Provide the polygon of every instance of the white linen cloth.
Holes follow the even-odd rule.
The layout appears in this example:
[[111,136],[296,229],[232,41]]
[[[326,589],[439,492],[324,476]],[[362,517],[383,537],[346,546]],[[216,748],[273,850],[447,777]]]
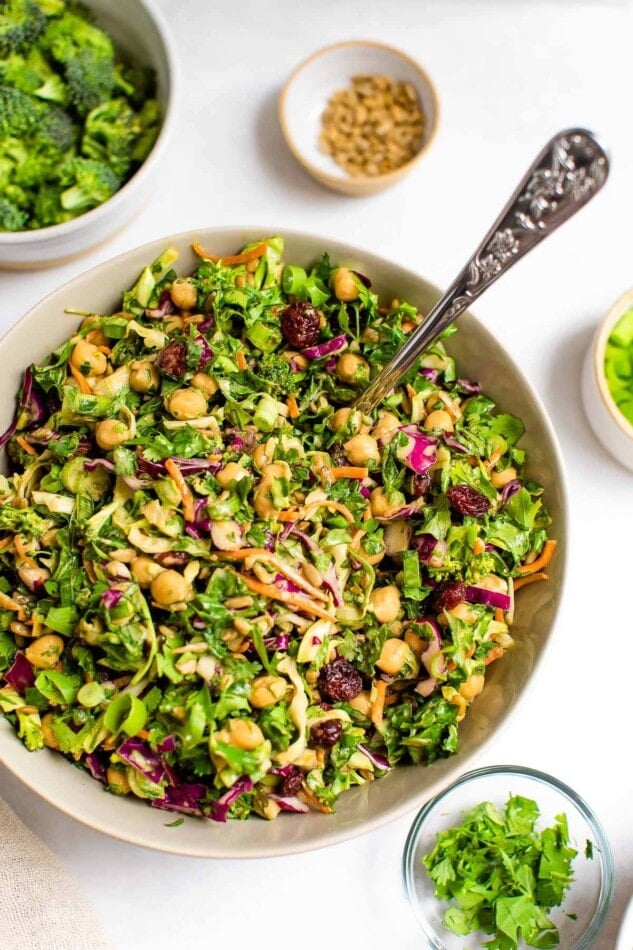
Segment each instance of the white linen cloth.
[[78,886],[52,853],[18,818],[0,798],[0,949],[5,950],[111,950],[95,910]]

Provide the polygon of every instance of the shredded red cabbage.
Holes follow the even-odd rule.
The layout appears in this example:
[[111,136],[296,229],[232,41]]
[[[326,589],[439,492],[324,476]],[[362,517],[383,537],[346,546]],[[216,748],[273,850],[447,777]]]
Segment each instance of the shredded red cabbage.
[[422,433],[416,424],[410,424],[398,428],[407,438],[407,445],[397,450],[397,457],[409,468],[418,474],[422,474],[434,465],[437,459],[437,438]]
[[198,370],[203,370],[213,358],[214,354],[205,337],[199,332],[194,339],[194,343],[201,348],[201,354],[198,365]]
[[273,793],[269,793],[269,798],[277,803],[281,810],[296,813],[300,813],[304,814],[309,812],[309,807],[296,796],[283,796]]
[[329,356],[335,353],[339,353],[347,347],[348,343],[346,334],[342,334],[322,343],[302,349],[302,354],[309,359],[317,359]]
[[163,799],[152,799],[150,803],[152,807],[199,816],[203,815],[201,804],[208,791],[207,787],[200,783],[184,783],[176,786],[166,788]]
[[443,436],[443,441],[447,447],[464,454],[469,454],[469,449],[461,443],[450,433],[444,431]]
[[211,807],[210,818],[215,821],[222,822],[226,822],[230,806],[243,794],[250,791],[253,787],[253,783],[251,779],[246,777],[242,777],[236,781],[232,787],[225,793],[212,803]]
[[104,607],[109,610],[117,606],[123,595],[121,590],[117,588],[109,588],[103,592],[101,596],[101,601]]
[[92,777],[98,781],[104,784],[106,783],[106,767],[96,753],[91,753],[86,755],[84,761]]
[[370,750],[366,745],[359,743],[358,746],[358,751],[362,752],[372,763],[375,767],[382,771],[390,771],[392,767],[386,757]]
[[13,662],[11,666],[4,675],[4,679],[18,694],[23,695],[26,689],[32,687],[35,681],[35,671],[22,652],[17,652],[13,658]]
[[466,585],[466,600],[469,602],[500,609],[504,611],[510,610],[511,606],[511,597],[506,594],[481,587]]
[[508,502],[510,498],[520,490],[521,484],[518,479],[513,479],[504,485],[501,492],[501,506],[504,506]]
[[[222,467],[220,462],[211,461],[203,458],[187,458],[173,457],[172,460],[176,464],[184,477],[208,471],[214,474]],[[166,474],[165,461],[155,462],[145,459],[141,454],[137,461],[137,472],[145,473],[153,477],[159,477]]]
[[151,319],[160,319],[172,313],[175,309],[172,302],[170,292],[167,290],[163,290],[160,296],[158,307],[145,309],[145,316]]
[[164,783],[174,786],[179,784],[176,774],[169,764],[165,761],[144,742],[137,738],[129,738],[117,748],[117,755],[149,780],[157,784]]
[[480,394],[482,391],[481,383],[461,378],[457,380],[457,383],[464,392],[475,395],[476,394]]

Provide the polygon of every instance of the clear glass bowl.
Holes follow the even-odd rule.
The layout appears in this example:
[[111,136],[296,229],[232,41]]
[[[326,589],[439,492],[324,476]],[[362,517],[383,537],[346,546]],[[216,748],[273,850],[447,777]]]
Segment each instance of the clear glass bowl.
[[[572,867],[574,878],[561,907],[554,908],[550,915],[560,932],[560,950],[587,950],[594,942],[607,917],[613,897],[614,881],[613,857],[607,838],[598,820],[589,807],[573,790],[552,776],[524,767],[505,765],[488,767],[468,772],[425,805],[416,816],[407,838],[403,858],[403,872],[406,891],[419,924],[432,950],[474,950],[490,937],[477,932],[464,937],[454,935],[442,925],[442,914],[451,905],[434,897],[434,883],[427,873],[421,859],[434,848],[437,833],[461,822],[464,813],[482,801],[489,801],[502,809],[511,794],[532,798],[541,809],[537,829],[552,826],[556,814],[565,813],[568,820],[571,844],[578,852]],[[586,857],[585,850],[587,840],[593,845],[593,860]]]

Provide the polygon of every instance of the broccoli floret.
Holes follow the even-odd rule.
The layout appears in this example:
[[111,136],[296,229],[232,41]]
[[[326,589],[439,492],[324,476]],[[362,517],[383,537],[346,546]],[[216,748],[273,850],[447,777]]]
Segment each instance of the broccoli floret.
[[55,102],[64,105],[68,102],[68,94],[66,86],[60,75],[56,73],[46,59],[37,48],[33,47],[26,54],[14,53],[5,59],[0,61],[0,82],[41,99]]
[[68,211],[79,212],[86,211],[99,205],[112,196],[119,188],[121,183],[119,179],[109,166],[102,162],[81,158],[76,158],[67,163],[62,172],[62,180],[64,184],[71,184],[62,192],[60,197],[62,208]]
[[110,98],[116,83],[114,47],[108,35],[75,12],[66,11],[59,19],[51,20],[41,39],[42,48],[61,66],[68,89],[69,100],[79,116],[83,116],[100,103]]
[[23,230],[28,219],[28,215],[14,203],[6,198],[0,196],[0,231],[8,232],[6,231],[14,232]]
[[14,52],[24,49],[30,45],[41,35],[47,24],[47,17],[38,4],[30,0],[0,0],[0,57],[5,57]]
[[155,143],[161,128],[162,115],[159,103],[155,100],[147,100],[144,104],[139,114],[142,131],[135,146],[134,153],[134,160],[139,164],[143,162],[149,154]]
[[135,109],[140,109],[147,100],[156,97],[156,80],[154,70],[140,63],[123,63],[115,66],[116,85],[125,95]]
[[0,136],[11,135],[17,136],[28,135],[37,125],[45,110],[42,103],[25,93],[7,86],[1,85],[0,90]]
[[103,103],[89,113],[86,119],[81,146],[82,154],[89,158],[108,163],[121,178],[127,176],[135,163],[134,150],[143,129],[140,119],[124,98],[118,98]]
[[66,211],[62,208],[61,201],[62,188],[53,184],[48,184],[40,187],[36,195],[33,208],[33,216],[30,227],[46,227],[56,225],[72,219],[75,215],[70,211]]

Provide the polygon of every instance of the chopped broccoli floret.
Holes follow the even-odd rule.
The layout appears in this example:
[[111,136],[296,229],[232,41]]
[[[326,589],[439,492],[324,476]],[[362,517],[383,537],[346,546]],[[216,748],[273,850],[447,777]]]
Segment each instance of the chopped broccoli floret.
[[37,39],[46,27],[47,17],[38,4],[32,0],[0,0],[0,57],[5,57],[12,53],[27,47]]
[[68,93],[66,85],[60,75],[56,73],[44,56],[37,48],[33,47],[25,54],[13,53],[5,59],[0,61],[0,82],[41,99],[55,102],[65,105],[68,100]]
[[0,230],[13,232],[23,230],[28,218],[27,214],[15,204],[6,198],[0,198]]
[[25,93],[7,86],[0,86],[0,136],[11,135],[17,136],[29,134],[36,126],[43,114],[42,103]]
[[62,189],[57,185],[47,184],[40,187],[35,198],[33,212],[34,227],[47,227],[62,223],[73,218],[73,212],[62,209],[61,200]]
[[81,146],[82,154],[89,158],[108,163],[119,176],[127,175],[135,161],[134,150],[143,128],[139,117],[124,98],[120,97],[101,104],[91,111],[86,119]]
[[62,181],[71,185],[61,192],[60,198],[62,207],[66,210],[73,211],[85,211],[95,207],[107,200],[117,191],[121,184],[120,180],[108,165],[102,162],[77,157],[67,164],[62,173]]

